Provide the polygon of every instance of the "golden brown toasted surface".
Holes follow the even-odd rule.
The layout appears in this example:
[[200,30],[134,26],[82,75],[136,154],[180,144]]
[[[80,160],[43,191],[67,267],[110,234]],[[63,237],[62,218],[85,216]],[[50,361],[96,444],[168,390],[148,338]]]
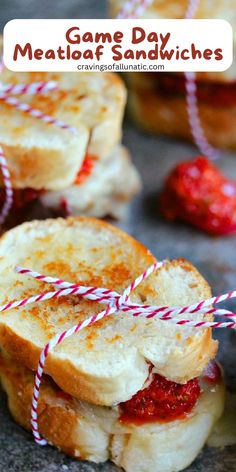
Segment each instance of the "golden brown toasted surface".
[[[58,448],[63,450],[67,454],[73,456],[78,456],[77,445],[78,440],[76,433],[77,424],[79,420],[79,416],[76,410],[76,403],[73,398],[63,392],[48,378],[44,377],[41,387],[38,411],[38,418],[40,431],[51,444],[55,444]],[[15,363],[1,353],[0,356],[0,379],[3,389],[7,392],[9,409],[16,422],[27,430],[31,430],[31,406],[34,376],[32,372]]]
[[[152,132],[185,139],[192,140],[192,136],[187,113],[186,101],[184,97],[174,97],[160,94],[157,90],[150,88],[148,84],[143,83],[142,87],[139,82],[138,86],[132,82],[130,85],[129,104],[129,109],[134,119],[146,130]],[[236,149],[236,139],[234,130],[236,125],[236,110],[235,106],[228,107],[216,106],[199,101],[198,106],[200,116],[204,131],[210,143],[217,147]]]
[[5,152],[11,173],[14,188],[21,188],[30,187],[38,189],[45,188],[51,190],[65,188],[73,183],[83,161],[86,151],[91,154],[103,159],[107,158],[121,138],[121,129],[126,97],[126,91],[121,79],[115,75],[107,73],[15,73],[4,69],[1,75],[1,82],[8,84],[29,83],[53,80],[57,82],[59,89],[42,95],[25,95],[18,97],[20,101],[28,104],[46,114],[61,121],[74,128],[78,132],[73,134],[68,130],[59,128],[54,125],[47,124],[18,110],[0,101],[0,142]]
[[[109,405],[126,400],[142,387],[148,375],[149,363],[153,363],[161,374],[176,381],[185,382],[191,378],[200,375],[210,358],[214,357],[218,344],[211,339],[211,330],[199,330],[187,327],[177,327],[172,324],[154,319],[135,318],[127,313],[120,313],[119,316],[111,316],[65,340],[49,356],[45,370],[61,388],[74,396],[96,404]],[[121,292],[155,260],[154,256],[141,244],[120,230],[104,222],[90,218],[70,218],[53,220],[37,221],[20,226],[3,235],[0,241],[0,304],[6,303],[13,299],[21,299],[50,289],[46,284],[14,272],[14,266],[21,265],[39,272],[88,286],[104,287]],[[55,335],[75,325],[84,319],[104,309],[103,305],[76,297],[71,296],[50,300],[9,311],[0,316],[0,344],[15,358],[31,369],[36,369],[40,352],[48,341]],[[193,266],[188,262],[182,259],[170,262],[140,285],[131,297],[134,302],[161,305],[180,306],[201,300],[210,296],[210,289],[207,283]],[[203,319],[201,314],[193,314],[190,318]]]

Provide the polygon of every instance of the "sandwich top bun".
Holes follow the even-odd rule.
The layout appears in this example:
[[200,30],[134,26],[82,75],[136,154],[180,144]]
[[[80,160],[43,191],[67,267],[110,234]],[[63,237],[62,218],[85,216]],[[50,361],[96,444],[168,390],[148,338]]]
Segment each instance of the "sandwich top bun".
[[28,83],[52,80],[58,82],[59,90],[39,95],[24,95],[18,99],[46,114],[63,121],[68,125],[76,129],[78,133],[72,134],[71,132],[43,122],[7,104],[0,100],[0,143],[6,155],[14,188],[25,188],[30,187],[36,189],[58,190],[67,187],[73,183],[80,168],[86,153],[102,159],[109,157],[115,145],[120,141],[122,121],[126,97],[126,91],[122,81],[117,75],[106,73],[42,73],[31,72],[17,73],[4,69],[1,75],[1,82],[8,84]]
[[[183,418],[165,423],[156,422],[140,425],[119,422],[119,409],[96,406],[80,401],[66,394],[57,387],[48,377],[44,377],[40,392],[39,410],[39,428],[41,433],[49,442],[73,457],[100,463],[110,459],[127,472],[176,472],[185,468],[194,460],[208,438],[214,425],[222,413],[224,405],[224,386],[222,381],[214,385],[203,383],[203,390],[197,403],[190,414]],[[0,353],[0,381],[7,394],[9,408],[15,420],[26,429],[31,429],[30,418],[31,400],[34,377],[33,373]]]
[[[235,0],[215,0],[214,2],[210,0],[200,0],[194,19],[223,19],[229,21],[233,28],[234,34],[234,41],[236,44],[236,15]],[[183,19],[188,8],[189,0],[169,0],[168,2],[164,0],[153,0],[152,4],[145,10],[142,17],[146,19]],[[197,77],[205,81],[207,80],[221,82],[236,80],[236,64],[233,64],[229,69],[221,73],[218,72],[198,73]],[[109,0],[109,10],[110,16],[115,17],[119,13],[126,2],[126,0]]]
[[[127,313],[120,313],[119,316],[111,316],[65,340],[48,357],[45,370],[63,390],[80,399],[100,405],[112,405],[129,399],[142,388],[149,374],[150,363],[154,365],[158,373],[171,380],[182,383],[200,375],[217,350],[217,342],[212,340],[211,330],[176,326],[171,323],[154,319],[135,318]],[[44,283],[14,272],[14,266],[20,265],[39,272],[88,286],[105,287],[122,293],[129,284],[155,261],[154,256],[141,244],[120,230],[104,222],[90,218],[69,218],[26,223],[4,234],[0,241],[0,283],[1,287],[0,304],[16,299],[20,299],[52,289]],[[0,344],[10,355],[30,369],[36,369],[41,350],[52,337],[93,314],[103,310],[104,305],[76,297],[70,296],[43,302],[8,311],[0,316]],[[160,305],[179,306],[196,302],[209,297],[211,293],[208,284],[194,267],[183,259],[170,262],[140,285],[132,295],[131,300],[140,303]],[[189,318],[202,320],[203,314],[188,315]]]

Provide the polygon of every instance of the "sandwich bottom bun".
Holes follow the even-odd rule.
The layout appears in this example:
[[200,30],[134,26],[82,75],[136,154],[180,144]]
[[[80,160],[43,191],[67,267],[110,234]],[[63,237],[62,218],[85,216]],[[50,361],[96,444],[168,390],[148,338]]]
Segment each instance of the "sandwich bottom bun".
[[[39,413],[39,430],[48,442],[73,457],[98,463],[103,462],[109,459],[128,472],[178,472],[192,463],[206,442],[216,422],[222,414],[224,405],[224,387],[222,380],[215,385],[204,382],[202,386],[202,392],[196,405],[190,414],[183,419],[165,423],[150,423],[139,426],[120,422],[118,408],[98,407],[78,400],[63,392],[49,378],[45,376],[40,392]],[[34,376],[32,372],[16,363],[1,352],[0,359],[0,376],[2,385],[8,397],[9,408],[16,422],[30,431],[30,410]]]
[[117,146],[111,155],[107,160],[100,160],[96,161],[91,173],[82,183],[73,185],[60,191],[43,193],[40,199],[44,206],[54,209],[58,209],[64,201],[68,208],[73,215],[83,215],[99,217],[110,216],[117,218],[121,218],[125,213],[126,203],[141,190],[141,181],[138,172],[132,162],[127,149],[121,146]]
[[[192,141],[192,136],[187,111],[186,99],[185,95],[172,95],[162,94],[155,88],[155,84],[152,79],[150,82],[143,77],[143,81],[129,75],[128,80],[130,88],[129,101],[129,110],[136,122],[147,131]],[[236,122],[236,109],[235,105],[228,106],[223,104],[219,105],[198,100],[198,105],[202,126],[209,142],[216,147],[225,148],[236,149],[236,136],[235,132]]]

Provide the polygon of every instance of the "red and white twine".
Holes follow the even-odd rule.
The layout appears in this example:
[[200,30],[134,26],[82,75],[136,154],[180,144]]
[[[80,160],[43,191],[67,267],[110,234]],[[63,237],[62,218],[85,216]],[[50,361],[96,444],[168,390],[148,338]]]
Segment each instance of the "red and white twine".
[[49,81],[47,82],[38,82],[27,84],[8,84],[0,83],[0,94],[10,94],[19,95],[25,94],[30,95],[47,93],[50,91],[54,91],[58,89],[58,85],[57,82],[53,81]]
[[186,12],[185,13],[185,19],[190,19],[194,18],[197,12],[199,5],[199,1],[201,0],[189,0]]
[[139,17],[141,17],[145,11],[153,2],[153,0],[131,0],[126,2],[117,16],[117,19],[131,19]]
[[6,94],[0,94],[0,101],[4,101],[4,102],[20,111],[21,111],[35,118],[40,120],[45,123],[49,124],[54,125],[62,129],[67,130],[74,134],[78,133],[77,132],[76,128],[70,126],[64,122],[44,113],[37,109],[36,109],[25,103],[20,102],[17,98],[9,96]]
[[195,142],[202,154],[212,160],[218,158],[218,151],[210,145],[206,137],[201,123],[198,106],[196,76],[195,72],[185,72],[186,84],[186,95],[188,116],[192,134]]
[[[151,266],[133,282],[123,294],[124,300],[122,306],[122,311],[127,312],[133,311],[135,317],[144,315],[149,318],[157,317],[158,319],[166,321],[172,321],[177,324],[187,324],[192,327],[219,328],[234,328],[233,323],[201,321],[186,320],[175,318],[180,315],[187,313],[191,314],[198,313],[212,314],[216,316],[223,316],[232,318],[236,316],[235,314],[226,310],[219,310],[211,306],[234,298],[236,298],[236,291],[231,291],[225,294],[207,299],[194,304],[179,308],[175,307],[161,306],[154,306],[131,303],[129,299],[130,293],[141,283],[166,263],[166,261],[161,261]],[[45,275],[35,271],[21,267],[16,267],[16,272],[33,278],[52,285],[58,288],[58,290],[41,294],[15,302],[11,302],[0,307],[0,312],[8,310],[13,308],[25,306],[31,303],[72,295],[76,295],[89,300],[106,304],[115,303],[118,307],[121,295],[116,292],[109,289],[84,286],[68,282],[61,279]]]
[[[51,124],[75,134],[77,130],[62,121],[49,116],[25,103],[23,103],[11,95],[38,95],[54,91],[58,89],[58,84],[54,81],[50,81],[46,82],[38,82],[27,84],[8,84],[0,83],[0,100],[22,112],[26,113],[33,117],[42,121],[47,124]],[[5,201],[0,214],[0,224],[2,225],[5,221],[11,209],[13,202],[13,191],[10,173],[5,154],[1,146],[0,148],[0,166],[3,178],[3,185],[5,192]],[[2,60],[1,59],[0,66],[0,73],[4,67]]]
[[[236,290],[220,296],[214,297],[189,306],[182,307],[154,306],[135,304],[131,302],[129,297],[136,287],[162,266],[165,262],[154,264],[132,283],[121,295],[108,289],[92,287],[87,287],[70,283],[60,279],[51,277],[18,266],[16,271],[59,288],[55,291],[43,293],[22,300],[10,302],[0,307],[0,312],[23,306],[64,296],[75,295],[91,300],[107,304],[107,308],[99,313],[94,315],[51,339],[41,353],[35,379],[32,404],[32,415],[31,419],[33,434],[36,442],[44,446],[48,442],[40,436],[38,425],[38,411],[39,390],[47,357],[62,341],[85,328],[110,315],[118,315],[120,311],[129,313],[135,317],[155,318],[164,321],[170,321],[178,325],[189,326],[197,328],[236,328],[236,314],[225,310],[218,310],[210,306],[236,297]],[[12,85],[13,84],[0,84],[0,100],[44,122],[76,134],[77,130],[60,120],[54,118],[9,95],[21,95],[25,94],[34,95],[45,93],[55,90],[58,86],[54,81],[36,83]],[[207,142],[201,123],[198,110],[196,78],[194,73],[186,73],[186,86],[189,121],[194,139],[201,152],[211,159],[216,157],[216,150]],[[3,150],[0,147],[0,163],[6,195],[6,199],[0,217],[0,223],[3,223],[12,205],[13,197],[10,175]],[[147,8],[151,5],[153,0],[129,0],[116,18],[135,18],[141,16]],[[179,319],[178,316],[188,313],[200,313],[218,316],[223,316],[234,319],[232,321],[197,321],[186,319]],[[190,19],[194,17],[200,0],[190,0],[185,18]]]
[[0,147],[0,166],[2,174],[3,180],[3,185],[5,193],[5,200],[0,215],[0,224],[3,224],[12,206],[13,200],[13,191],[11,183],[11,178],[6,159],[4,152],[1,146]]
[[[0,101],[4,102],[8,105],[33,117],[47,124],[53,125],[64,130],[67,130],[73,134],[77,133],[76,128],[72,127],[66,123],[42,112],[26,103],[23,103],[12,95],[41,95],[58,89],[58,84],[54,81],[49,81],[45,82],[38,82],[27,84],[6,84],[0,83]],[[0,166],[3,177],[3,181],[5,192],[5,201],[0,216],[0,224],[3,224],[9,213],[13,202],[13,190],[11,182],[10,172],[7,164],[6,157],[2,148],[0,148]],[[2,70],[0,66],[0,72]]]
[[[0,84],[0,100],[17,109],[45,123],[53,125],[70,132],[74,134],[77,132],[76,128],[70,126],[62,121],[52,117],[9,95],[22,95],[24,94],[35,95],[49,92],[57,89],[57,83],[53,81],[27,84]],[[186,93],[187,107],[190,127],[194,140],[196,144],[204,155],[211,159],[215,159],[218,155],[218,151],[210,145],[205,135],[200,119],[198,105],[196,79],[195,73],[185,73],[186,81]],[[10,175],[3,149],[0,149],[0,166],[3,176],[3,181],[6,195],[4,204],[0,216],[0,224],[3,224],[12,206],[13,200],[13,192]],[[124,5],[117,17],[119,19],[124,19],[141,17],[145,11],[153,2],[153,0],[129,0]],[[186,20],[194,17],[199,4],[199,0],[189,0],[188,7],[185,16]],[[4,67],[2,58],[0,64],[0,74]]]
[[[0,145],[0,167],[3,179],[3,186],[5,193],[5,200],[2,208],[0,214],[0,225],[2,225],[3,224],[11,209],[13,202],[13,188],[12,188],[10,172],[8,167],[6,157],[2,147]],[[3,72],[4,68],[3,56],[0,59],[0,74]]]
[[[206,137],[201,121],[199,113],[197,93],[196,74],[195,72],[185,72],[186,86],[186,96],[188,117],[192,135],[197,146],[200,150],[202,154],[212,160],[218,158],[218,150],[211,146]],[[199,0],[190,0],[188,6],[187,10],[185,14],[185,19],[193,19],[197,11],[199,4]]]
[[[186,84],[185,82],[186,90],[186,95],[187,109],[190,128],[195,143],[203,155],[212,160],[218,158],[218,150],[211,146],[206,137],[201,121],[198,104],[197,93],[196,74],[193,72],[186,72],[185,74]],[[142,16],[145,11],[153,2],[153,0],[131,0],[126,2],[117,17],[118,19],[136,18]],[[199,0],[189,0],[186,12],[184,18],[187,19],[192,19],[195,17],[199,4]]]
[[[38,412],[39,390],[47,357],[54,349],[58,345],[65,339],[77,333],[83,329],[110,315],[119,315],[119,312],[124,312],[136,317],[144,317],[148,319],[154,318],[163,321],[169,321],[180,326],[188,326],[196,328],[236,328],[236,314],[226,310],[220,310],[211,307],[213,305],[236,297],[236,291],[232,291],[220,296],[215,297],[184,307],[154,306],[137,304],[131,302],[130,297],[131,293],[145,280],[153,273],[162,267],[167,261],[155,263],[151,266],[132,282],[124,291],[122,295],[109,289],[83,286],[65,281],[59,278],[48,276],[32,270],[20,267],[15,268],[17,272],[54,286],[57,290],[50,292],[46,292],[17,301],[13,301],[1,306],[0,307],[0,312],[4,312],[11,309],[19,307],[23,307],[31,303],[35,303],[65,296],[75,295],[107,305],[106,309],[88,318],[69,329],[53,337],[47,344],[42,351],[40,357],[35,378],[32,403],[31,418],[32,429],[35,441],[41,445],[46,445],[47,441],[40,436],[38,422]],[[229,317],[233,321],[209,321],[205,320],[199,321],[181,318],[185,313],[188,314],[198,313]]]

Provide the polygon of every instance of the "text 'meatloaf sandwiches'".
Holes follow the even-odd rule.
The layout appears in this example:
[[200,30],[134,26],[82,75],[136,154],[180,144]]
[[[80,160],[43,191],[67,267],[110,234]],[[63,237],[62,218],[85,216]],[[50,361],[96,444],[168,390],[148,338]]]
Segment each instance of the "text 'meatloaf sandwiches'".
[[[127,312],[104,319],[63,341],[47,359],[39,407],[39,425],[41,433],[53,444],[74,457],[100,462],[109,458],[129,472],[171,472],[181,470],[192,462],[205,443],[215,422],[221,415],[224,402],[224,389],[220,368],[210,362],[216,356],[217,342],[213,340],[211,330],[175,325],[155,319],[134,318]],[[14,266],[21,265],[42,273],[87,286],[105,287],[121,293],[141,273],[155,261],[154,256],[141,244],[115,227],[91,218],[67,218],[26,223],[4,234],[0,241],[0,262],[1,304],[48,290],[44,282],[14,273]],[[102,309],[102,304],[73,296],[49,300],[8,311],[0,320],[0,375],[3,387],[7,393],[10,409],[17,422],[26,428],[30,428],[30,408],[33,379],[41,350],[52,337]],[[168,262],[139,286],[131,295],[131,301],[153,305],[182,306],[208,298],[211,293],[208,284],[194,267],[187,261],[181,259]],[[203,320],[203,313],[188,314],[189,319]]]
[[[193,139],[188,121],[186,102],[185,79],[183,74],[159,72],[155,73],[147,72],[125,74],[129,88],[129,99],[130,109],[135,120],[148,131],[186,139]],[[234,130],[236,126],[236,63],[232,64],[231,68],[222,73],[210,72],[197,74],[197,92],[199,111],[202,124],[208,140],[215,146],[236,149],[236,139]],[[195,19],[223,19],[229,21],[234,31],[234,43],[236,43],[236,9],[234,0],[224,0],[210,1],[200,0]],[[184,18],[190,0],[154,0],[142,16],[147,19],[165,19],[169,18],[178,19]],[[110,16],[115,17],[124,5],[126,0],[109,0]]]
[[[14,73],[4,69],[1,75],[1,83],[6,84],[27,84],[37,82],[57,81],[58,89],[44,94],[16,96],[20,102],[26,103],[32,107],[75,128],[77,132],[73,134],[68,130],[44,122],[19,110],[0,100],[0,145],[5,153],[11,176],[11,180],[14,191],[14,206],[12,210],[23,207],[32,199],[39,198],[45,206],[55,209],[64,208],[65,203],[73,214],[86,214],[96,216],[120,216],[126,204],[140,189],[140,179],[138,173],[132,163],[127,150],[120,145],[122,134],[122,122],[126,98],[126,91],[122,81],[116,74],[90,73]],[[4,190],[0,189],[0,200],[4,199]]]

